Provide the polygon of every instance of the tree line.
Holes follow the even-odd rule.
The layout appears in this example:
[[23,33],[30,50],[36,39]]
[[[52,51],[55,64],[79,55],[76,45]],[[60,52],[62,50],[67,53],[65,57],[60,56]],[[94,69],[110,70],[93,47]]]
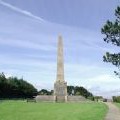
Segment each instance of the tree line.
[[120,96],[113,96],[113,102],[115,102],[120,103]]
[[86,98],[92,98],[93,96],[94,95],[85,88],[81,86],[67,86],[67,89],[68,95],[80,95],[85,97]]
[[0,98],[32,98],[32,97],[37,95],[37,89],[31,84],[22,79],[18,79],[17,77],[13,77],[5,78],[7,77],[3,74],[5,73],[0,73]]

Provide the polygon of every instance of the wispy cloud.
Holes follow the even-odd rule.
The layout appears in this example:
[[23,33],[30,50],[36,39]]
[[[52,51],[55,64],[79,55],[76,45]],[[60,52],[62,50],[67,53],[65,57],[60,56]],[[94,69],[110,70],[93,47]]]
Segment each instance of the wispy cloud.
[[10,8],[10,9],[23,14],[27,16],[35,19],[40,21],[41,22],[45,22],[45,20],[33,14],[32,13],[25,10],[23,10],[15,6],[1,0],[0,0],[0,4],[6,7]]
[[47,50],[51,51],[57,49],[55,47],[47,44],[40,44],[39,42],[39,44],[32,41],[29,41],[25,40],[27,41],[23,40],[16,40],[18,39],[15,40],[11,39],[11,38],[3,40],[4,39],[0,38],[0,44],[3,45],[8,45],[14,47],[28,48],[38,50],[40,50],[49,51]]
[[[79,41],[81,42],[78,42],[82,44],[80,45],[82,49],[90,49],[95,50],[110,51],[111,49],[112,48],[107,48],[103,46],[101,46],[95,43],[95,42],[97,38],[99,42],[99,40],[100,36],[96,35],[96,32],[92,32],[88,30],[82,29],[77,29],[73,27],[74,28],[70,27],[64,26],[57,24],[52,23],[45,20],[37,16],[36,16],[30,12],[25,10],[23,10],[15,6],[3,1],[4,0],[0,0],[0,4],[4,6],[9,8],[10,9],[23,14],[27,16],[35,19],[40,21],[41,22],[46,22],[48,23],[45,24],[49,24],[51,29],[52,25],[55,30],[58,29],[57,31],[59,30],[63,32],[64,28],[70,35],[72,33],[73,36],[78,36],[79,40],[78,41]],[[21,42],[17,41],[16,44],[17,45],[25,47],[26,44],[17,44]],[[40,48],[39,45],[35,45],[36,49],[39,49]],[[28,47],[32,47],[31,48],[35,46],[33,45],[34,46],[29,45],[31,44],[29,41]],[[5,44],[9,44],[8,43],[10,44],[10,42],[8,41],[6,42],[9,42]],[[49,28],[47,29],[50,31],[52,31]],[[79,37],[78,34],[81,33],[81,34]],[[86,34],[89,35],[85,37]],[[76,47],[78,46],[79,48],[79,43]],[[73,34],[75,33],[77,32],[77,34]],[[73,44],[72,42],[71,40],[71,44]],[[47,48],[49,47],[45,47],[43,48]],[[76,41],[77,43],[77,39]],[[93,42],[90,42],[91,41]]]

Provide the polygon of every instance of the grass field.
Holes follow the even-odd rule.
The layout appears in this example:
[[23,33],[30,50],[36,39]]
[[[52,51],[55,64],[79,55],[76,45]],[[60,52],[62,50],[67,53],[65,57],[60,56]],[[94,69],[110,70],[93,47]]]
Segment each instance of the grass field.
[[101,103],[28,103],[24,101],[4,101],[0,103],[0,120],[103,120],[104,117],[107,111],[107,106]]
[[120,108],[120,103],[115,103],[119,108]]

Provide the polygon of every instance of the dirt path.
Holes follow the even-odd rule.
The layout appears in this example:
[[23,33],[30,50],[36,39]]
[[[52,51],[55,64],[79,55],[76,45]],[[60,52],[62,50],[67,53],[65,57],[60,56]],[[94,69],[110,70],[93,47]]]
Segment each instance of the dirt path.
[[110,102],[106,102],[106,104],[109,108],[108,112],[106,116],[105,120],[120,120],[120,109],[112,103]]

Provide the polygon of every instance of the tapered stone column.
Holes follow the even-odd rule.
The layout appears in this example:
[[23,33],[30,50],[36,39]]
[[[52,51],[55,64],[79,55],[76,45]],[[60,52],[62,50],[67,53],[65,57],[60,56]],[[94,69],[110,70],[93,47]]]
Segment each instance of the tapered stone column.
[[61,36],[59,36],[58,41],[58,47],[57,60],[57,74],[56,81],[63,82],[64,80],[64,63],[63,50],[63,41]]
[[64,64],[63,49],[63,41],[61,36],[59,36],[58,39],[58,44],[57,59],[57,74],[56,81],[54,85],[54,93],[55,101],[59,102],[63,102],[67,101],[67,84],[64,79]]

